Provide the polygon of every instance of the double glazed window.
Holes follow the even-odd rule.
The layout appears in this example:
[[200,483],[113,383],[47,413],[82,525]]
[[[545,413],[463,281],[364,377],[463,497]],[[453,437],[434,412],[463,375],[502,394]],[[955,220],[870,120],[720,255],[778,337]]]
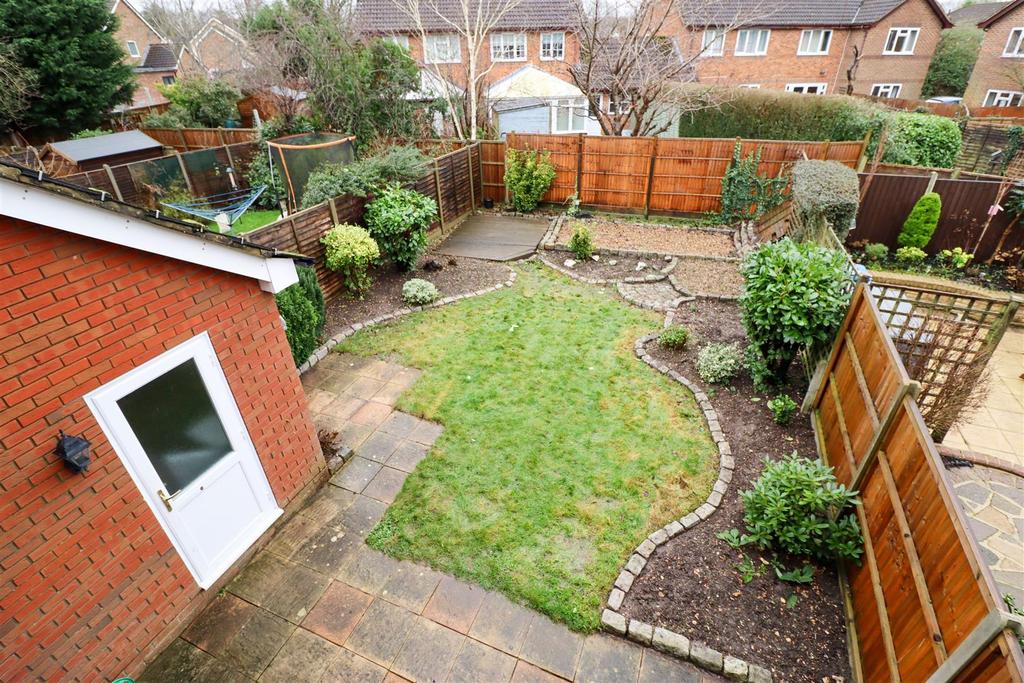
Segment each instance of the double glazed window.
[[522,33],[493,33],[490,38],[491,52],[491,60],[504,62],[513,61],[525,61],[527,56],[526,34]]
[[757,56],[767,54],[767,50],[770,34],[770,29],[744,29],[737,32],[737,40],[734,54],[738,56]]
[[986,95],[984,106],[1001,107],[1020,106],[1024,97],[1024,93],[1015,91],[995,90],[989,90]]
[[702,50],[701,54],[704,56],[722,56],[724,53],[725,35],[725,31],[721,29],[706,29],[703,34],[702,41]]
[[798,51],[798,55],[827,55],[829,51],[832,35],[831,29],[809,29],[802,31]]
[[889,32],[883,53],[893,55],[913,55],[920,30],[919,28],[891,28]]
[[826,88],[827,87],[825,83],[796,83],[792,84],[788,84],[784,87],[786,91],[796,93],[821,95],[825,94]]
[[585,121],[587,114],[587,101],[583,98],[555,100],[554,111],[553,132],[562,133],[583,132],[585,128]]
[[898,83],[887,83],[883,84],[873,84],[870,93],[872,97],[887,98],[898,98],[900,94],[902,86]]
[[565,57],[565,32],[551,32],[549,33],[541,33],[540,38],[540,56],[542,60],[563,60]]
[[442,34],[440,35],[430,35],[426,36],[424,51],[424,60],[428,63],[459,63],[461,60],[461,47],[459,37],[453,34]]
[[1017,28],[1011,30],[1009,37],[1002,56],[1005,57],[1024,57],[1024,28]]
[[141,55],[136,41],[129,40],[126,44],[128,54],[133,58],[137,58]]

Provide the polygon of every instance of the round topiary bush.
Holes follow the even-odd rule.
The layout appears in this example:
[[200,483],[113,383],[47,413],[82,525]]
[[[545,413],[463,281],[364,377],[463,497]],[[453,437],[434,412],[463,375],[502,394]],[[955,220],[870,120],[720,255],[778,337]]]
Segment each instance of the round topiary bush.
[[573,252],[577,259],[581,261],[588,259],[594,254],[594,246],[591,233],[587,226],[580,222],[573,224],[573,231],[568,244],[569,249]]
[[428,304],[436,300],[440,295],[438,290],[434,284],[428,281],[417,278],[413,278],[404,283],[402,290],[402,296],[404,301],[410,305],[419,306]]
[[369,268],[381,255],[377,244],[367,231],[361,227],[349,224],[342,224],[334,227],[320,239],[325,246],[325,264],[330,270],[341,273],[344,285],[350,294],[361,298],[373,283],[368,272]]
[[929,243],[936,229],[941,213],[941,196],[933,191],[923,195],[918,199],[906,220],[898,237],[898,242],[901,247],[915,247],[922,250]]
[[839,162],[816,160],[800,160],[794,166],[792,174],[793,181],[791,195],[796,207],[806,222],[822,217],[830,224],[840,241],[844,241],[853,225],[859,205],[859,180],[855,170]]

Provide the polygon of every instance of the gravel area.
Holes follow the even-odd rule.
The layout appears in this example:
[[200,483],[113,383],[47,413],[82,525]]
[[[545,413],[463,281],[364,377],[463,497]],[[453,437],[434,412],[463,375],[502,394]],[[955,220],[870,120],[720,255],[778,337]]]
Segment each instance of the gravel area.
[[[613,220],[602,218],[594,218],[583,221],[591,232],[596,247],[680,255],[736,256],[732,235],[728,234],[692,228],[648,224],[637,221]],[[556,241],[559,244],[567,245],[577,221],[565,220]]]
[[[575,264],[570,270],[582,277],[609,280],[619,281],[629,277],[639,277],[656,275],[660,269],[665,267],[669,264],[662,258],[654,259],[641,257],[610,255],[597,255],[597,261],[592,258]],[[569,252],[550,251],[545,253],[545,257],[556,263],[564,266],[564,262],[568,259],[576,260],[575,256]],[[641,263],[645,264],[644,268],[638,271],[636,266]]]
[[684,257],[679,259],[679,262],[671,274],[679,287],[691,294],[706,294],[735,297],[742,293],[743,279],[739,271],[739,263],[736,262]]

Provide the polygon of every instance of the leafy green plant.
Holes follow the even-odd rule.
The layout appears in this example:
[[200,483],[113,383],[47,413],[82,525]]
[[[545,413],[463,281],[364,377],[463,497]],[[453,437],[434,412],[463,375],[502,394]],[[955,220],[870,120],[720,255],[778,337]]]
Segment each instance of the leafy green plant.
[[1007,169],[1018,153],[1024,140],[1024,126],[1015,125],[1007,128],[1007,142],[1001,160],[1001,166],[1000,173],[1005,175]]
[[115,131],[103,128],[87,128],[74,133],[71,137],[72,140],[78,140],[102,136],[111,134]]
[[741,579],[744,584],[748,584],[755,578],[762,576],[767,572],[768,568],[764,563],[755,563],[750,556],[744,554],[741,562],[735,566],[740,575]]
[[874,262],[883,261],[888,257],[889,251],[889,247],[882,243],[870,243],[864,246],[864,256],[870,261]]
[[962,133],[956,122],[952,119],[935,115],[917,113],[899,112],[891,117],[885,149],[882,160],[887,163],[932,167],[951,168],[959,155],[962,144]]
[[758,170],[762,153],[760,148],[743,158],[741,145],[737,142],[734,146],[732,161],[722,181],[721,198],[721,220],[730,224],[739,221],[758,217],[782,203],[788,179],[782,176],[773,178],[760,174]]
[[690,336],[689,330],[684,325],[677,325],[664,330],[659,337],[659,343],[668,348],[679,349],[684,348],[688,341]]
[[698,373],[705,382],[712,383],[724,383],[733,378],[743,366],[742,353],[735,344],[713,343],[705,346],[699,351],[696,364]]
[[366,230],[361,227],[349,224],[340,224],[331,229],[320,239],[325,246],[325,264],[331,270],[342,274],[344,286],[351,295],[361,297],[372,286],[372,279],[369,274],[369,268],[380,256],[379,246]]
[[509,202],[515,211],[526,213],[533,211],[549,188],[556,175],[555,167],[550,160],[550,152],[508,149],[506,153],[504,181],[509,194]]
[[[1008,592],[1003,595],[1003,601],[1010,613],[1020,617],[1024,617],[1024,609],[1017,605],[1014,596]],[[1024,633],[1018,633],[1017,640],[1021,647],[1024,648]]]
[[749,536],[740,533],[738,529],[734,528],[717,533],[716,537],[725,542],[732,548],[737,549],[752,542],[752,540]]
[[237,103],[241,98],[241,93],[226,80],[207,78],[203,74],[182,78],[169,85],[158,85],[158,89],[171,102],[167,112],[151,115],[147,120],[147,125],[158,127],[222,127],[230,120],[238,121],[239,115]]
[[768,400],[766,404],[772,414],[774,422],[783,426],[788,425],[798,408],[796,403],[788,394],[780,394],[774,398]]
[[285,332],[296,366],[300,365],[308,359],[315,349],[323,330],[325,322],[325,309],[323,293],[312,268],[299,266],[298,270],[299,282],[285,289],[275,296],[279,312],[285,323]]
[[754,351],[764,362],[765,380],[776,385],[784,383],[791,362],[801,348],[809,346],[818,347],[830,343],[845,314],[851,293],[850,280],[844,253],[809,243],[797,243],[785,238],[777,242],[763,245],[746,256],[741,267],[745,283],[740,305],[744,326]]
[[766,460],[761,476],[755,481],[752,489],[739,493],[744,506],[744,521],[753,542],[764,548],[771,547],[794,555],[807,556],[823,561],[839,559],[859,560],[863,551],[861,534],[855,517],[848,510],[857,503],[856,494],[837,482],[832,469],[820,461],[800,458],[795,451],[790,456],[778,461]]
[[365,222],[370,233],[380,247],[384,255],[404,271],[412,270],[427,244],[427,230],[437,216],[437,205],[435,201],[413,190],[405,189],[397,185],[389,185],[366,208]]
[[581,222],[576,222],[573,227],[573,231],[568,244],[569,249],[574,253],[578,260],[585,260],[590,258],[594,252],[594,246],[592,236],[590,230]]
[[434,284],[428,281],[417,278],[413,278],[404,283],[402,289],[402,297],[405,302],[411,305],[418,306],[429,304],[434,301],[440,296],[439,292]]
[[786,571],[785,567],[775,564],[774,568],[776,575],[780,580],[788,583],[801,584],[812,584],[815,573],[815,569],[810,565],[803,565],[802,567]]
[[339,196],[348,195],[363,197],[393,183],[403,185],[417,180],[422,174],[428,158],[414,146],[400,146],[391,148],[383,154],[362,159],[349,164],[329,163],[320,164],[310,175],[302,199],[302,208],[307,208]]
[[973,254],[966,252],[960,246],[953,249],[945,249],[939,252],[936,256],[940,263],[958,270],[964,269],[973,258]]
[[577,193],[574,193],[569,196],[566,201],[567,204],[566,215],[573,218],[580,214],[580,201]]
[[939,41],[933,54],[921,93],[921,98],[926,99],[936,96],[963,96],[984,36],[984,30],[972,25],[963,25],[944,30],[940,35]]
[[895,256],[896,260],[906,265],[916,265],[922,263],[926,259],[927,255],[923,250],[916,247],[907,246],[897,249]]
[[805,222],[823,218],[830,224],[840,241],[844,241],[852,226],[858,210],[860,193],[858,175],[854,169],[835,161],[809,160],[800,160],[794,165],[792,173],[793,182],[791,195],[796,208],[800,213]]
[[919,198],[905,221],[897,240],[900,247],[915,247],[922,249],[929,243],[937,227],[941,212],[941,198],[939,194],[934,192],[927,192]]

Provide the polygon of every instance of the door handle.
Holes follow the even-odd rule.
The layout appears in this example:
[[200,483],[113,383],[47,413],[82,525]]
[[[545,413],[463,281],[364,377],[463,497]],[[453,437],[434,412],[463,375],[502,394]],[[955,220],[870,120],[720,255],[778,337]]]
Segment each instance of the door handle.
[[159,489],[157,493],[161,501],[164,505],[167,510],[171,511],[173,510],[171,502],[174,496],[169,496],[163,489]]

